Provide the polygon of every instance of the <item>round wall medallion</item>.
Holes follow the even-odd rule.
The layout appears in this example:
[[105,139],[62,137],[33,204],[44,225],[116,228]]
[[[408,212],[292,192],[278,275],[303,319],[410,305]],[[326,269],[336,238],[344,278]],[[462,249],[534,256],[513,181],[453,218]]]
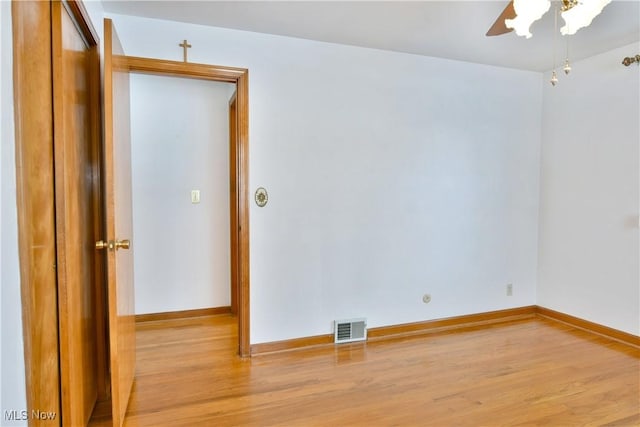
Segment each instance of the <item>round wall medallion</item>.
[[267,204],[268,200],[268,194],[265,188],[261,187],[256,190],[255,195],[255,201],[256,203],[259,207],[263,207]]

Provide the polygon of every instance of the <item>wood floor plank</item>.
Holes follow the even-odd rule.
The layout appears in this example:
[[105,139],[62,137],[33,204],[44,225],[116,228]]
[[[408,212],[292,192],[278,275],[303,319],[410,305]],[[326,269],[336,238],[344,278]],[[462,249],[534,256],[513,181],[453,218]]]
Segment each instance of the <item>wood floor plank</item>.
[[[640,419],[640,350],[551,320],[537,318],[455,332],[393,339],[388,341],[345,344],[334,347],[320,347],[266,355],[242,360],[235,355],[237,326],[233,317],[228,315],[138,324],[138,370],[124,426],[431,426],[512,426],[539,425],[586,426],[590,425],[637,426]],[[95,417],[90,426],[109,426],[108,418]]]

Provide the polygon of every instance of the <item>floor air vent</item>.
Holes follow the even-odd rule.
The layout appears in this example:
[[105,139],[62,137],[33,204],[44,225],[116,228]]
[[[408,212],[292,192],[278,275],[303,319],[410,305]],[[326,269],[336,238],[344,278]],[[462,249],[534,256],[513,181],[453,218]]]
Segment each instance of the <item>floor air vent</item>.
[[335,333],[335,343],[342,343],[358,341],[363,341],[367,339],[366,318],[357,318],[359,319],[336,320],[334,329]]

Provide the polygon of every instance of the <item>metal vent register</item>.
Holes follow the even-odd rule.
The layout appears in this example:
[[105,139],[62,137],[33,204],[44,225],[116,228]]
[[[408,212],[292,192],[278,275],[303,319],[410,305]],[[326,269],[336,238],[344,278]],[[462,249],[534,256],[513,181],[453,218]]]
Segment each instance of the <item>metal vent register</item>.
[[335,336],[334,339],[335,343],[341,343],[359,341],[363,341],[367,339],[366,318],[356,318],[358,319],[336,320],[334,323],[334,332]]

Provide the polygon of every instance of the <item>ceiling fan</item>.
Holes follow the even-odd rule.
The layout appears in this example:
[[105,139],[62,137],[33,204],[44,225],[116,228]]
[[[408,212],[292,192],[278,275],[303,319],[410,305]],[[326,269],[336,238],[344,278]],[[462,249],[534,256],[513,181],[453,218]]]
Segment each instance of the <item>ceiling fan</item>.
[[[486,36],[495,36],[505,34],[515,30],[518,35],[527,37],[531,37],[529,30],[531,24],[542,17],[551,7],[551,0],[511,0],[503,11],[499,16],[486,34]],[[570,35],[574,34],[581,28],[588,26],[592,21],[611,0],[553,0],[560,3],[560,7],[561,15],[565,22],[565,26],[561,28],[562,35]]]
[[505,21],[507,19],[514,19],[516,16],[516,12],[514,6],[514,2],[515,1],[511,0],[506,7],[498,17],[486,34],[486,36],[496,36],[508,33],[513,31],[513,28],[507,28]]

